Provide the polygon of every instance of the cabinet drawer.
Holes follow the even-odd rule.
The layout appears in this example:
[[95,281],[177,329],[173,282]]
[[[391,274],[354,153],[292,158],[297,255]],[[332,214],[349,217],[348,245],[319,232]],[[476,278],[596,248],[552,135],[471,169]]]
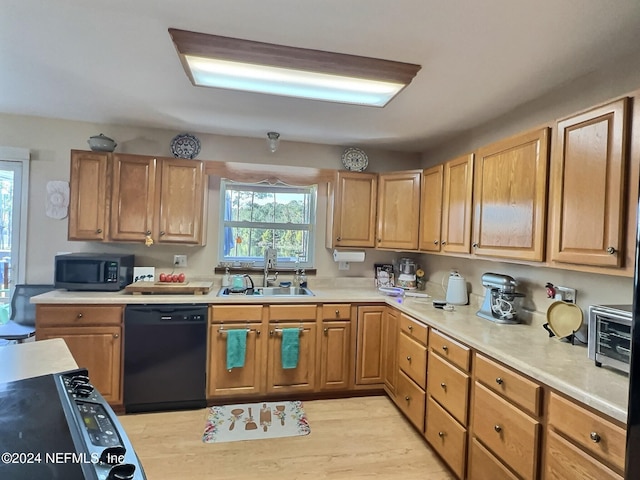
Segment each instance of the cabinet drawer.
[[424,432],[425,396],[425,392],[418,386],[407,376],[400,370],[398,374],[396,389],[396,402],[399,407],[413,424],[420,432]]
[[398,350],[398,367],[400,368],[423,389],[426,389],[427,366],[427,348],[423,345],[414,340],[403,332],[400,333],[397,346]]
[[429,344],[432,350],[433,351],[446,358],[452,363],[467,372],[469,372],[470,360],[470,349],[438,331],[432,329],[430,332]]
[[316,305],[269,305],[269,321],[288,320],[315,320],[317,307]]
[[527,480],[536,478],[540,424],[505,400],[482,385],[476,382],[474,392],[475,396],[473,410],[473,432],[484,444],[519,475]]
[[420,342],[425,345],[427,345],[428,339],[428,329],[427,325],[419,322],[404,314],[400,314],[400,329],[404,332],[409,336]]
[[239,305],[237,306],[213,306],[211,309],[211,313],[210,318],[212,323],[219,323],[227,321],[237,322],[250,321],[254,322],[262,320],[262,313],[263,307],[255,305],[251,306],[247,305]]
[[625,430],[564,398],[552,393],[549,400],[548,425],[561,432],[591,453],[623,470],[625,462],[625,450],[626,434]]
[[123,306],[70,305],[61,306],[45,305],[36,305],[37,327],[43,327],[69,325],[91,324],[102,325],[121,325],[123,318]]
[[467,425],[469,382],[469,376],[436,355],[432,354],[429,360],[428,375],[428,391],[429,395],[439,402],[446,410],[462,424]]
[[326,320],[350,320],[351,314],[351,304],[326,304],[322,306],[322,318]]
[[470,444],[470,461],[468,478],[471,480],[518,480],[518,477],[509,470],[473,437]]
[[623,477],[611,470],[583,451],[552,431],[548,431],[546,442],[545,475],[545,480],[622,480]]
[[467,433],[466,429],[461,426],[436,402],[430,397],[427,398],[427,415],[425,435],[426,438],[433,448],[445,461],[459,478],[464,478],[464,469],[466,454],[466,437]]
[[494,391],[502,395],[536,416],[540,414],[542,389],[539,385],[531,381],[507,368],[500,365],[479,354],[476,354],[475,370],[476,380],[481,382]]

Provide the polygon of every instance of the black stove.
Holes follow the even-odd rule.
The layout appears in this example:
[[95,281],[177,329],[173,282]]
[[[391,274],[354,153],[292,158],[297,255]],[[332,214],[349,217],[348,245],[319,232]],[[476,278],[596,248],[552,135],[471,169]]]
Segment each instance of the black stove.
[[16,480],[28,479],[73,480],[146,480],[143,469],[127,437],[114,412],[97,390],[91,385],[85,369],[71,371],[0,384],[0,478]]

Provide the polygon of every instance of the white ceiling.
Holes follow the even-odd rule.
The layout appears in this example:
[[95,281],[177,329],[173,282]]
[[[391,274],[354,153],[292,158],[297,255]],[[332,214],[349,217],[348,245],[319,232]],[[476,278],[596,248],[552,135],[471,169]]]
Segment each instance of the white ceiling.
[[[640,0],[285,0],[0,0],[0,112],[114,124],[167,128],[172,130],[263,138],[271,130],[280,132],[282,140],[375,147],[406,151],[422,151],[457,133],[478,125],[575,78],[602,67],[613,58],[640,50]],[[193,87],[185,75],[167,31],[170,27],[231,37],[415,63],[423,66],[411,85],[383,109]]]

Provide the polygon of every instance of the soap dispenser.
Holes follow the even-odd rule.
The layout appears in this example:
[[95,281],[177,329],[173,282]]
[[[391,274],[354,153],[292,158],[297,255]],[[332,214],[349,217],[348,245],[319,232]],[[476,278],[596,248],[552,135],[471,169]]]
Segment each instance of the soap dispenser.
[[223,287],[227,287],[229,286],[231,282],[229,269],[227,268],[226,267],[225,272],[222,278],[222,285]]

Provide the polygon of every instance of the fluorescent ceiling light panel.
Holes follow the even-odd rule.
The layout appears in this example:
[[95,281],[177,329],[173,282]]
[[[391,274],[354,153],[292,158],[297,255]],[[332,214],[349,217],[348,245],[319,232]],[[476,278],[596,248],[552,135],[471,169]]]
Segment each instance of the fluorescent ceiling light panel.
[[421,67],[416,65],[335,53],[289,47],[178,30],[168,29],[171,35],[186,73],[194,85],[237,90],[334,102],[383,107],[409,83]]

